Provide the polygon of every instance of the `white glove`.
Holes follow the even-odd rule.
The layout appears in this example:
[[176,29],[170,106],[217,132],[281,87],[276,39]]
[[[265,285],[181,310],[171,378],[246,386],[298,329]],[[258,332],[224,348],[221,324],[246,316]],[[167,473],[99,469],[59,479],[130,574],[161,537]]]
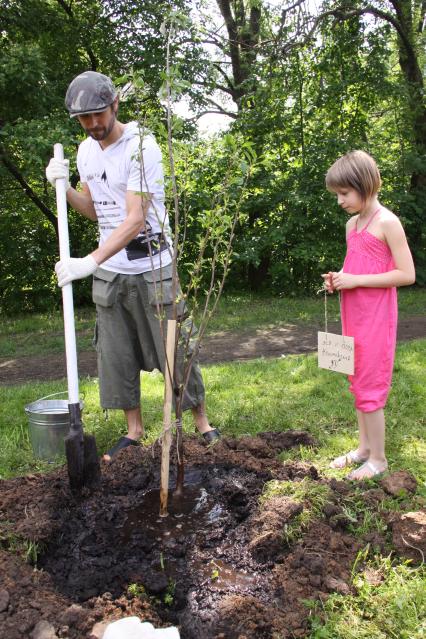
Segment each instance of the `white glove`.
[[57,179],[65,178],[65,188],[66,192],[70,187],[69,176],[69,160],[64,160],[62,161],[51,157],[49,164],[46,168],[46,178],[55,189],[55,184]]
[[94,258],[90,254],[83,258],[70,258],[56,262],[55,269],[58,280],[58,285],[62,287],[74,280],[84,278],[92,274],[97,269],[98,265]]
[[179,639],[180,635],[178,629],[174,627],[155,629],[151,623],[147,622],[141,622],[139,618],[135,617],[126,617],[111,623],[107,627],[102,639],[158,639],[162,638],[165,639]]

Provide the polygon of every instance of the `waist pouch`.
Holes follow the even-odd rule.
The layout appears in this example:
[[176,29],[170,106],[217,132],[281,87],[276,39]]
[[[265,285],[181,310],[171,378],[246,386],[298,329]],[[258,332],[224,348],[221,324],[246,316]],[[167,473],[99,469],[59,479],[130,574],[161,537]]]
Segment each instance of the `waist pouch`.
[[168,244],[165,236],[161,233],[145,235],[147,234],[142,233],[129,242],[125,248],[128,260],[131,261],[143,258],[149,257],[150,255],[154,256],[167,249],[168,249]]
[[107,307],[112,306],[115,302],[117,295],[118,288],[117,284],[118,282],[117,278],[119,274],[115,272],[108,271],[100,267],[99,266],[93,274],[92,293],[92,298],[94,303],[103,307]]

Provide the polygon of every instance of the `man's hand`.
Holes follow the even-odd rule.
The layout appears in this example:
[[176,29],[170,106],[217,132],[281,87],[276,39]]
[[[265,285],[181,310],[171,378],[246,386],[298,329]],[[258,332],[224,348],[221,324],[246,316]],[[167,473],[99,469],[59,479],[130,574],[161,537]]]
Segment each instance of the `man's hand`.
[[65,188],[66,192],[70,187],[69,176],[69,160],[59,160],[52,158],[49,163],[46,169],[46,178],[55,189],[55,184],[57,179],[65,178]]
[[62,287],[74,280],[84,278],[94,273],[98,265],[94,258],[90,254],[83,258],[70,258],[56,262],[55,269],[58,280],[58,285]]

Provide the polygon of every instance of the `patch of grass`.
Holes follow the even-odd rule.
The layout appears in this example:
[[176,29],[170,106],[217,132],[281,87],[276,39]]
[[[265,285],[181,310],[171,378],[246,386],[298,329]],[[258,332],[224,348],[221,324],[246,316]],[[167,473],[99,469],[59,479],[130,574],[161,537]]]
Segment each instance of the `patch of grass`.
[[[319,322],[322,326],[324,322],[324,305],[323,296],[315,296],[299,298],[294,297],[274,296],[243,292],[241,293],[226,293],[220,300],[216,311],[210,321],[208,329],[210,333],[225,331],[242,331],[260,329],[264,330],[289,324],[310,324]],[[337,296],[329,296],[327,304],[328,316],[330,321],[337,321],[339,317],[339,304]]]
[[357,592],[355,595],[344,596],[336,594],[331,595],[320,609],[316,603],[307,604],[313,609],[309,639],[423,639],[426,632],[426,599],[425,595],[426,577],[426,570],[424,566],[416,569],[411,568],[408,564],[394,565],[389,558],[377,557],[366,565],[370,569],[381,574],[383,579],[379,585],[374,585],[369,582],[366,570],[355,575],[353,582]]
[[349,493],[341,495],[339,501],[339,505],[342,509],[344,516],[351,522],[348,527],[349,531],[353,534],[361,537],[373,531],[384,533],[386,527],[379,514],[384,511],[380,503],[371,506],[366,503],[364,497],[364,489],[356,486]]
[[419,315],[424,315],[426,307],[426,287],[409,286],[398,289],[398,298],[400,317]]
[[163,597],[164,604],[168,606],[172,606],[174,602],[175,593],[176,589],[176,583],[173,579],[169,578],[169,580],[167,588],[165,593]]
[[283,538],[286,544],[291,544],[301,537],[303,533],[309,526],[313,520],[321,517],[324,506],[328,499],[329,493],[328,486],[313,481],[306,477],[298,482],[273,480],[265,484],[264,490],[260,498],[260,503],[263,504],[275,496],[289,496],[293,502],[303,504],[303,510],[300,514],[295,516],[289,523],[285,525],[283,532]]
[[[35,314],[12,318],[2,317],[0,324],[0,357],[16,357],[36,355],[47,355],[51,353],[65,352],[63,318],[61,310],[55,310],[48,314]],[[84,308],[75,310],[75,325],[78,350],[86,350],[92,348],[95,318],[95,308]]]
[[417,495],[412,495],[405,492],[403,495],[396,497],[384,495],[383,499],[379,502],[366,503],[364,496],[364,488],[356,487],[350,493],[342,495],[339,504],[343,511],[343,515],[351,522],[348,526],[348,531],[356,536],[361,537],[373,532],[379,533],[383,537],[387,537],[391,542],[391,534],[387,524],[383,516],[391,511],[404,513],[408,510],[416,510],[425,508],[426,504],[425,498],[421,495],[422,489],[421,485]]
[[[307,297],[296,297],[244,292],[233,293],[227,292],[221,297],[216,311],[210,321],[208,331],[211,333],[219,331],[238,331],[256,329],[264,329],[281,326],[287,324],[312,324],[323,326],[324,322],[324,300],[323,295],[319,295]],[[415,315],[424,315],[426,306],[426,288],[410,287],[405,287],[398,290],[399,310],[400,317]],[[327,297],[327,308],[329,321],[338,321],[340,317],[339,299],[335,294]]]
[[142,584],[134,583],[133,583],[128,585],[127,589],[127,593],[129,597],[134,598],[142,598],[146,597],[146,592],[145,588]]
[[383,520],[378,513],[373,512],[369,509],[365,509],[363,512],[363,515],[360,522],[354,531],[359,535],[363,536],[371,532],[375,531],[381,533],[383,536],[387,531],[387,525]]
[[10,522],[2,522],[2,530],[0,533],[0,547],[5,548],[11,553],[19,556],[23,558],[25,562],[35,566],[37,564],[38,558],[44,550],[41,544],[17,535],[13,530]]

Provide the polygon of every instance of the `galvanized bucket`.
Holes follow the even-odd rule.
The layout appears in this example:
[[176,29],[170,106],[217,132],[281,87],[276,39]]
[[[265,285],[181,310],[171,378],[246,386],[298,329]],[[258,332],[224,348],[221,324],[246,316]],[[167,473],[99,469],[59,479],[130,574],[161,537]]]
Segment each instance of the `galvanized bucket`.
[[[66,391],[46,396],[26,406],[25,411],[28,416],[29,422],[29,434],[34,456],[40,459],[49,461],[53,461],[57,458],[65,455],[65,447],[64,438],[68,434],[70,426],[69,416],[68,399],[48,399],[60,395],[67,395]],[[80,408],[83,409],[83,402],[80,400]]]

